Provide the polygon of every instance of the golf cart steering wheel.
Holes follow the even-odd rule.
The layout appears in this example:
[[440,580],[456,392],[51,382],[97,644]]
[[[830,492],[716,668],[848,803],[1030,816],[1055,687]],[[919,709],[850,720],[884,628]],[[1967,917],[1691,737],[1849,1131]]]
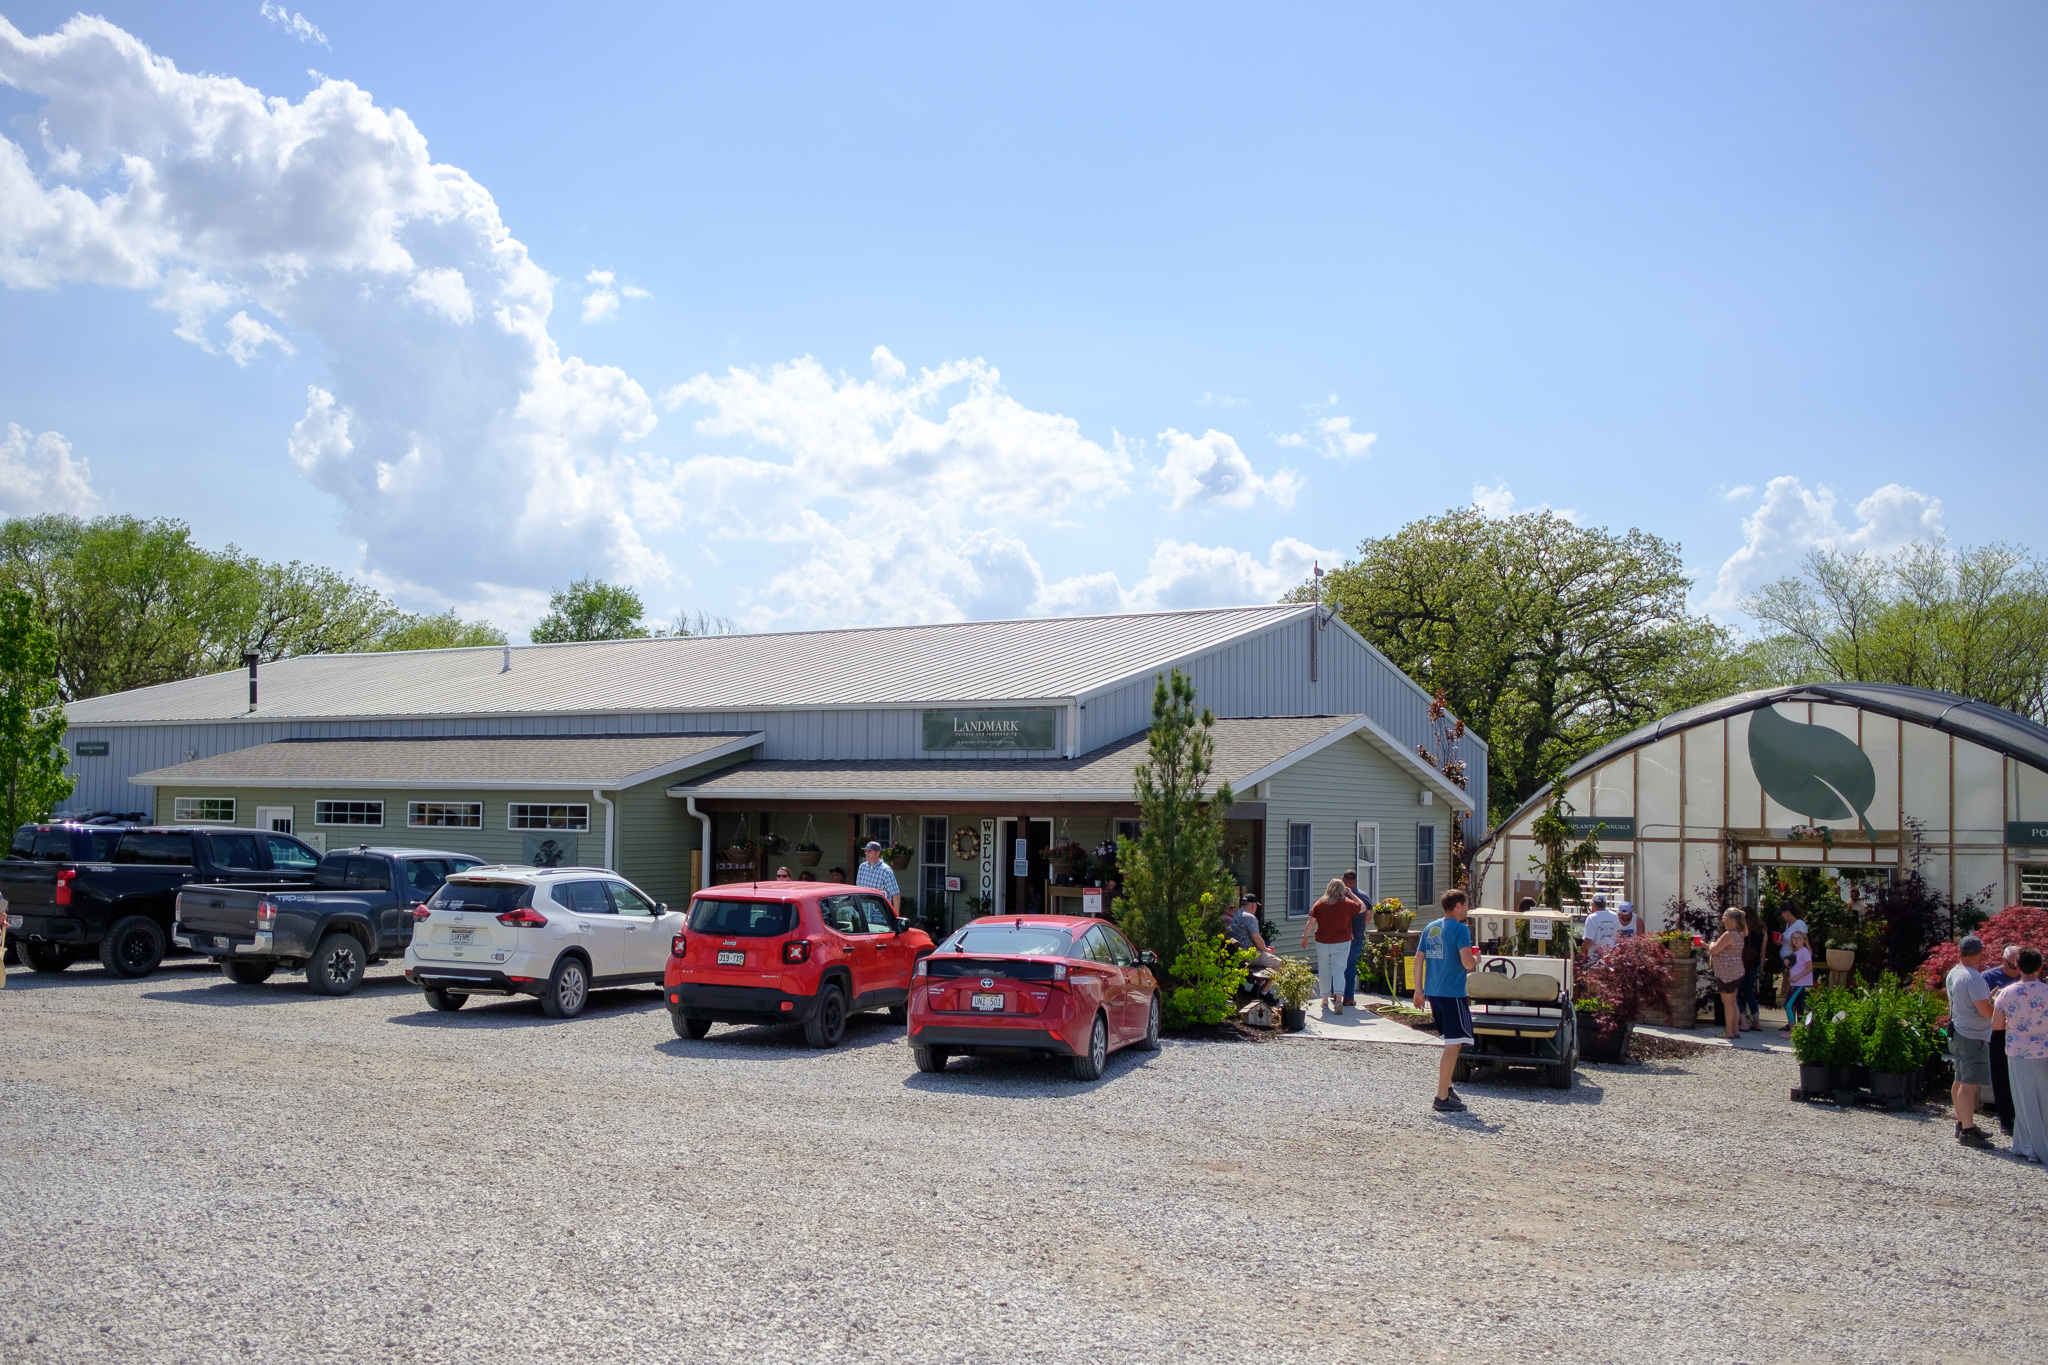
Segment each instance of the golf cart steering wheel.
[[1518,974],[1518,968],[1514,962],[1504,957],[1495,957],[1482,965],[1481,970],[1499,974],[1512,978]]

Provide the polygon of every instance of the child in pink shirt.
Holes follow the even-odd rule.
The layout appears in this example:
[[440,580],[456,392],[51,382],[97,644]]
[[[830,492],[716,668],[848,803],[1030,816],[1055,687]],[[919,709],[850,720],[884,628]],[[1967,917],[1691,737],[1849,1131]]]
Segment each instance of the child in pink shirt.
[[1799,1021],[1807,992],[1813,983],[1813,959],[1807,934],[1795,933],[1790,938],[1789,945],[1793,950],[1789,965],[1787,998],[1785,1003],[1787,1027],[1779,1031],[1781,1037],[1789,1038],[1792,1025]]

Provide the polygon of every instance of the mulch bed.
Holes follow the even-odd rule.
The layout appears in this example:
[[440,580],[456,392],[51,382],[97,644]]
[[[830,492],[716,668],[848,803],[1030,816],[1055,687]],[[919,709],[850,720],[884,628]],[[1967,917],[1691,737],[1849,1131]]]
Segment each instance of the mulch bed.
[[1277,1027],[1267,1029],[1255,1028],[1233,1019],[1213,1026],[1191,1026],[1183,1028],[1163,1030],[1163,1036],[1180,1040],[1212,1042],[1243,1042],[1264,1043],[1277,1042],[1283,1035],[1283,1031]]
[[1627,1056],[1628,1062],[1687,1060],[1698,1057],[1714,1050],[1711,1046],[1700,1043],[1671,1039],[1644,1033],[1639,1030],[1632,1035]]

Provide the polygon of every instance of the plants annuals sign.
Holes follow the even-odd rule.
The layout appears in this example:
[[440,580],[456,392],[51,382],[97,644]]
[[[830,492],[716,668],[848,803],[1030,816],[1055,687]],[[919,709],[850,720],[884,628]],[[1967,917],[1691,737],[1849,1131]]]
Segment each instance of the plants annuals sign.
[[1055,748],[1056,710],[1050,708],[923,711],[923,748],[927,750],[998,750],[1049,751]]

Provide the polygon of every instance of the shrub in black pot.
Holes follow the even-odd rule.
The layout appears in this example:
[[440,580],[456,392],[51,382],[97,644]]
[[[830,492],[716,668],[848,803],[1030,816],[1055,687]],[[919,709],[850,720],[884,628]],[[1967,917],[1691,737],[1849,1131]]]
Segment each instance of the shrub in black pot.
[[1672,977],[1672,959],[1669,950],[1656,939],[1641,936],[1621,939],[1595,955],[1581,954],[1578,963],[1579,1000],[1575,1002],[1578,1018],[1581,1059],[1588,1062],[1625,1062],[1629,1041],[1646,1004],[1668,999]]
[[1306,962],[1296,959],[1287,959],[1273,970],[1269,985],[1281,998],[1281,1028],[1287,1032],[1302,1032],[1306,1026],[1305,1005],[1316,989],[1315,973]]
[[1833,1089],[1831,1070],[1827,1060],[1830,1053],[1829,1029],[1826,1016],[1817,1011],[1792,1029],[1792,1048],[1798,1065],[1801,1090],[1810,1095],[1830,1093]]

